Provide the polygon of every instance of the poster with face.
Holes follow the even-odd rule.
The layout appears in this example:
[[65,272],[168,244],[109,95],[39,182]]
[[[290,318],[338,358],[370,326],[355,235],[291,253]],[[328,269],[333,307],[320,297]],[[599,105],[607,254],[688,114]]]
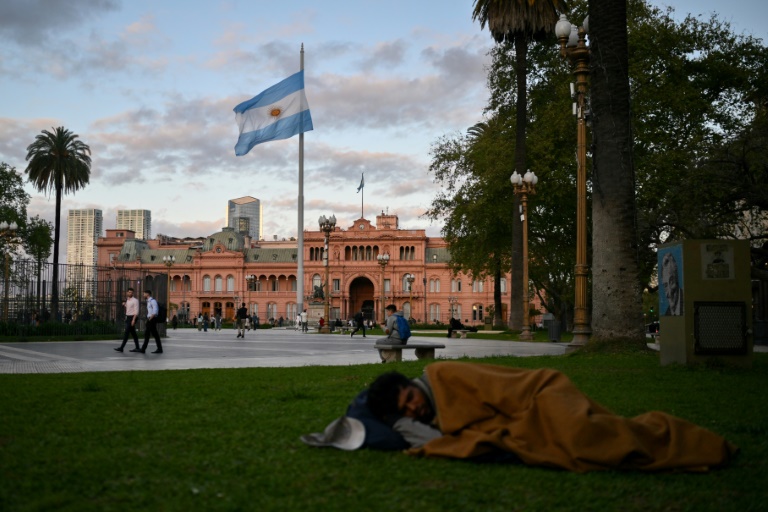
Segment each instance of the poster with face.
[[734,254],[732,245],[724,242],[722,243],[703,243],[701,246],[702,268],[702,279],[706,280],[725,279],[734,279]]
[[665,316],[681,316],[684,314],[683,303],[683,266],[682,245],[678,245],[659,249],[658,256],[659,298],[659,313]]

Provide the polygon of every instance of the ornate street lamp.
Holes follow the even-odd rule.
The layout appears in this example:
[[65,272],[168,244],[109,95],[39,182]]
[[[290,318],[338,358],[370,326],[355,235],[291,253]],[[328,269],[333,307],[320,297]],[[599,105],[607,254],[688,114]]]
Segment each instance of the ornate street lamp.
[[577,120],[577,207],[576,234],[577,242],[575,272],[575,287],[573,340],[567,347],[567,351],[573,351],[586,344],[591,333],[589,314],[587,307],[587,280],[589,269],[587,258],[587,237],[586,138],[586,125],[589,114],[586,103],[589,74],[589,48],[586,42],[586,36],[588,32],[588,16],[581,27],[577,27],[569,22],[564,14],[554,28],[559,41],[561,56],[571,63],[576,83],[571,85],[571,93],[574,98],[573,112]]
[[385,274],[385,268],[389,261],[390,257],[388,253],[387,253],[377,255],[378,264],[381,266],[381,299],[382,315],[380,323],[384,324],[383,323],[386,319],[386,315],[385,310],[386,306],[385,301],[384,278]]
[[528,268],[528,225],[527,204],[528,194],[535,194],[535,186],[538,181],[538,177],[532,172],[528,170],[523,177],[515,171],[510,178],[510,180],[514,188],[514,193],[521,197],[520,212],[522,223],[522,254],[523,270],[522,277],[523,303],[522,331],[520,335],[520,340],[525,341],[531,341],[533,338],[530,327],[529,283]]
[[[9,300],[10,268],[10,248],[6,246],[4,253],[4,291],[3,314],[3,320],[8,322]],[[0,237],[6,239],[6,243],[8,243],[15,237],[18,226],[16,222],[7,223],[3,221],[4,222],[0,222]]]
[[247,284],[248,300],[249,316],[252,314],[252,311],[250,299],[250,292],[253,287],[255,292],[255,282],[258,277],[252,274],[250,275],[246,275],[245,277]]
[[330,299],[329,276],[329,241],[330,233],[335,229],[336,223],[335,215],[331,215],[330,219],[322,215],[318,220],[320,229],[325,234],[324,244],[323,263],[325,267],[325,288],[324,297],[325,301],[324,306],[324,313],[325,323],[319,333],[327,334],[330,333]]
[[454,318],[454,311],[455,305],[458,301],[458,297],[453,296],[449,296],[448,298],[450,310],[450,318]]
[[412,307],[413,293],[412,295],[413,282],[415,281],[415,277],[414,275],[410,273],[406,275],[406,281],[408,282],[409,294],[409,316],[408,321],[413,315]]
[[170,315],[171,311],[170,296],[170,286],[171,280],[170,271],[171,267],[175,264],[175,256],[171,255],[169,256],[162,256],[163,264],[167,267],[168,285],[167,287],[166,308],[167,315]]

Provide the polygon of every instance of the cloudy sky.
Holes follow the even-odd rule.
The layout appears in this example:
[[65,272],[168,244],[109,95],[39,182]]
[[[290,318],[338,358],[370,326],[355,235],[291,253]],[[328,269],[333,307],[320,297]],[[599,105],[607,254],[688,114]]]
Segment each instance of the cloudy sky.
[[[361,195],[355,191],[365,171],[364,212],[372,220],[382,209],[399,215],[402,228],[423,229],[437,237],[441,228],[421,216],[437,191],[428,174],[430,144],[443,134],[463,131],[480,120],[487,97],[484,69],[492,40],[471,18],[472,0],[245,1],[233,0],[1,0],[0,15],[0,159],[23,172],[27,147],[41,130],[65,125],[92,148],[93,164],[90,185],[64,199],[62,217],[72,208],[97,208],[103,211],[105,228],[115,228],[117,209],[151,209],[154,234],[202,237],[225,226],[226,200],[251,194],[264,202],[264,237],[289,237],[297,234],[298,138],[258,145],[245,157],[235,157],[233,148],[238,136],[233,107],[298,70],[301,44],[305,46],[306,89],[315,129],[305,135],[305,228],[316,229],[319,215],[334,213],[344,228],[361,215]],[[735,0],[720,17],[731,22],[736,30],[767,39],[768,7],[764,0]],[[727,4],[712,0],[653,0],[658,5],[673,5],[681,19],[687,13],[710,15]],[[54,200],[28,186],[32,199],[28,214],[53,219]]]

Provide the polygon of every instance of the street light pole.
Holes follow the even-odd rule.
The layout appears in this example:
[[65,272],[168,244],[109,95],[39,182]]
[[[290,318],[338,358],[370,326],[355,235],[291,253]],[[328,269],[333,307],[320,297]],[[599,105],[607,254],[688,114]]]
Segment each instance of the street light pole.
[[406,281],[408,282],[409,290],[409,316],[408,321],[413,315],[412,307],[413,293],[412,295],[413,282],[415,281],[415,277],[414,275],[409,273],[406,277]]
[[[252,305],[250,301],[250,296],[251,288],[255,282],[256,276],[252,274],[250,275],[246,275],[245,278],[247,282],[247,288],[248,296],[247,294],[248,308],[248,314],[250,319],[252,312]],[[254,328],[255,330],[255,325]]]
[[427,299],[427,280],[426,273],[422,280],[423,284],[424,302],[424,324],[428,324]]
[[319,332],[325,334],[330,333],[330,298],[329,275],[329,241],[330,233],[335,229],[336,223],[335,215],[331,215],[330,219],[322,215],[318,220],[320,229],[325,234],[324,242],[323,263],[325,267],[325,288],[324,297],[325,301],[324,306],[324,313],[325,323]]
[[[3,314],[3,321],[8,322],[9,302],[10,267],[10,247],[4,247],[4,291]],[[8,222],[0,222],[0,236],[8,242],[14,237],[15,237],[18,226],[16,222],[6,223]]]
[[170,296],[170,286],[171,280],[170,271],[171,267],[175,264],[175,256],[172,255],[168,256],[163,256],[163,263],[167,268],[167,283],[166,312],[167,315],[170,315],[171,311]]
[[586,123],[588,114],[586,104],[589,74],[589,48],[586,42],[586,36],[588,32],[588,16],[581,27],[577,27],[569,22],[563,14],[554,28],[559,41],[561,56],[569,61],[574,68],[575,86],[571,85],[571,92],[575,99],[574,114],[577,119],[577,208],[576,231],[577,245],[575,271],[575,288],[573,341],[566,347],[569,352],[578,349],[588,342],[591,332],[590,320],[587,305],[587,281],[589,270],[587,259],[587,202],[586,171]]
[[455,305],[458,301],[458,297],[453,296],[449,296],[448,298],[450,311],[450,318],[453,318],[454,318],[454,311]]
[[377,255],[378,264],[381,266],[381,299],[382,315],[380,323],[384,324],[383,323],[386,319],[386,315],[385,310],[386,306],[385,301],[385,293],[384,284],[385,268],[389,261],[390,257],[388,253],[387,253]]
[[183,321],[185,325],[188,323],[188,309],[186,305],[185,297],[186,287],[186,281],[187,275],[183,273],[181,284],[182,290],[182,294],[181,309],[183,313]]
[[514,187],[514,193],[521,197],[520,213],[522,218],[522,251],[523,273],[522,277],[523,303],[523,316],[522,331],[520,335],[520,341],[531,341],[533,338],[530,327],[529,283],[528,266],[528,225],[527,204],[528,194],[535,194],[535,186],[538,181],[538,177],[529,170],[522,177],[516,170],[509,179]]

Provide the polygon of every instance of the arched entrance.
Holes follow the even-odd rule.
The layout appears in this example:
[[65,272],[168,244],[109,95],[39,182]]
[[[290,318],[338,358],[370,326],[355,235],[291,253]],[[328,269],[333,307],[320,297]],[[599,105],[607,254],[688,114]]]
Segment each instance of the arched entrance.
[[362,309],[365,319],[375,319],[374,314],[375,301],[374,298],[374,285],[367,277],[357,277],[349,284],[349,305],[348,316],[353,317],[355,313]]

